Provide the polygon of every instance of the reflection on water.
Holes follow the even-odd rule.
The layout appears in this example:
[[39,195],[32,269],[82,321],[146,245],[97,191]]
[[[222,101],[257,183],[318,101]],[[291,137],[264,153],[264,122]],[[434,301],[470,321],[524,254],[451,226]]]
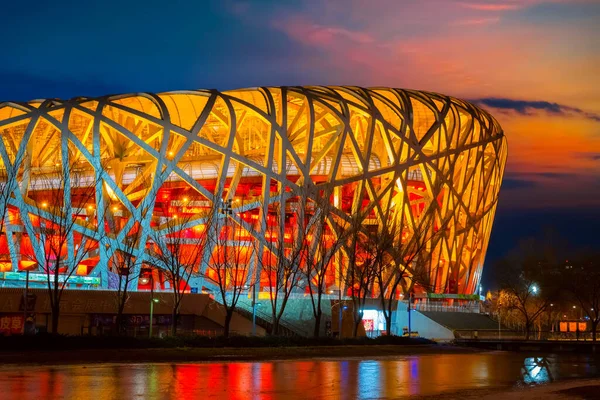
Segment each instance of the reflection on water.
[[522,369],[522,375],[523,383],[528,384],[541,384],[553,381],[552,370],[553,364],[545,357],[529,357],[524,360],[524,363]]
[[597,377],[599,373],[597,360],[588,356],[568,355],[541,357],[531,357],[510,353],[487,353],[483,354],[459,354],[425,355],[369,360],[298,360],[248,363],[244,362],[222,363],[106,365],[39,367],[0,367],[0,399],[132,399],[206,399],[210,398],[261,399],[316,399],[399,398],[412,395],[431,395],[470,389],[545,383],[555,380],[577,377]]

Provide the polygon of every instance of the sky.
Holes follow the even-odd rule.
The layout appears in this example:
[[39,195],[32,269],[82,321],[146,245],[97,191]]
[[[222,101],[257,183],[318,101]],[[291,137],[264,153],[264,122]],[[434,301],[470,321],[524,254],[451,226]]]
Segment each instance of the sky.
[[0,101],[57,97],[92,96],[127,92],[209,88],[224,90],[243,87],[277,85],[336,85],[381,86],[429,90],[469,100],[490,111],[502,125],[508,140],[509,156],[484,274],[484,285],[492,264],[522,239],[552,229],[574,248],[600,247],[600,20],[600,0],[265,0],[243,1],[227,0],[157,1],[153,0],[45,1],[3,3],[1,12]]

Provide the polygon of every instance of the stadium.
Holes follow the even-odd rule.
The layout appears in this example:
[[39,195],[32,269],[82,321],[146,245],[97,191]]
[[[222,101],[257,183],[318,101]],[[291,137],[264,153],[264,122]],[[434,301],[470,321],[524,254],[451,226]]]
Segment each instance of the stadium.
[[[235,249],[243,271],[227,284],[252,287],[260,299],[273,293],[272,266],[276,258],[288,257],[299,236],[334,249],[328,262],[332,264],[323,283],[325,292],[348,295],[349,285],[344,271],[352,252],[345,243],[329,246],[359,220],[362,232],[378,233],[393,220],[399,246],[420,238],[419,254],[407,263],[397,298],[409,292],[464,295],[477,294],[507,155],[505,135],[496,120],[485,111],[465,101],[435,93],[387,88],[327,87],[255,87],[231,91],[203,90],[115,95],[93,98],[54,99],[0,103],[0,173],[2,220],[0,243],[0,287],[22,287],[43,288],[49,284],[47,269],[60,264],[59,280],[67,289],[116,290],[124,253],[136,259],[128,271],[131,291],[171,291],[175,284],[192,293],[216,292],[219,271],[212,265],[223,258],[223,245],[205,238],[213,236]],[[189,257],[194,254],[194,266],[183,280],[165,272],[165,258]],[[300,281],[294,291],[302,295],[306,290]],[[378,296],[375,284],[368,296]]]

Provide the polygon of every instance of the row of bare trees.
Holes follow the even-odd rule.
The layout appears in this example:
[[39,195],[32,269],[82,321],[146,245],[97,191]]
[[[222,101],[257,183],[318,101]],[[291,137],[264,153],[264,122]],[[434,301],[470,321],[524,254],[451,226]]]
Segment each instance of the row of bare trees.
[[[242,293],[259,284],[257,270],[265,277],[272,318],[272,334],[278,334],[286,306],[294,293],[308,293],[314,317],[314,336],[320,335],[323,316],[323,301],[331,291],[331,277],[336,275],[339,300],[347,296],[351,297],[354,313],[354,336],[358,331],[367,299],[378,297],[385,315],[387,329],[390,334],[392,314],[400,293],[405,293],[417,280],[423,287],[429,284],[418,265],[425,265],[428,257],[427,245],[444,231],[442,223],[434,233],[430,228],[433,220],[404,221],[405,214],[375,218],[371,210],[359,210],[348,219],[331,204],[332,191],[303,187],[269,207],[254,224],[243,222],[240,207],[224,212],[217,203],[203,214],[165,218],[148,232],[137,222],[127,225],[128,211],[111,205],[109,193],[110,189],[99,174],[90,175],[74,163],[58,163],[55,170],[45,172],[30,183],[27,189],[36,193],[32,196],[13,196],[13,201],[22,202],[21,210],[32,209],[33,213],[21,213],[22,224],[32,227],[28,235],[33,251],[28,255],[46,275],[46,284],[52,316],[52,332],[58,332],[61,298],[71,279],[86,258],[99,258],[106,253],[113,280],[117,330],[123,332],[125,310],[132,290],[131,284],[139,279],[143,265],[162,270],[172,292],[172,334],[176,333],[181,304],[192,277],[201,275],[216,288],[218,299],[225,311],[225,335],[229,334],[231,321]],[[189,231],[200,224],[203,232],[191,235]],[[126,227],[127,231],[118,242],[113,238]],[[144,219],[151,208],[143,204],[146,209],[139,218]],[[256,238],[250,240],[248,234],[253,231]],[[6,179],[4,186],[15,180]]]
[[543,238],[530,238],[522,241],[520,245],[494,266],[500,288],[492,305],[494,313],[498,315],[505,324],[524,330],[526,340],[530,339],[535,331],[550,330],[561,318],[566,310],[574,306],[589,322],[593,340],[596,341],[596,331],[600,321],[600,255],[595,251],[582,251],[567,259],[565,250],[561,250],[561,245],[564,241],[547,231]]

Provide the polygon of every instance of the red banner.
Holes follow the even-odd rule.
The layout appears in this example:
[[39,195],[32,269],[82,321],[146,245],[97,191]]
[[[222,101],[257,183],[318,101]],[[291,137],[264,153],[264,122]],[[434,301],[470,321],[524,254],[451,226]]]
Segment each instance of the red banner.
[[24,316],[17,314],[0,314],[0,335],[8,335],[21,334],[23,330],[23,324]]

